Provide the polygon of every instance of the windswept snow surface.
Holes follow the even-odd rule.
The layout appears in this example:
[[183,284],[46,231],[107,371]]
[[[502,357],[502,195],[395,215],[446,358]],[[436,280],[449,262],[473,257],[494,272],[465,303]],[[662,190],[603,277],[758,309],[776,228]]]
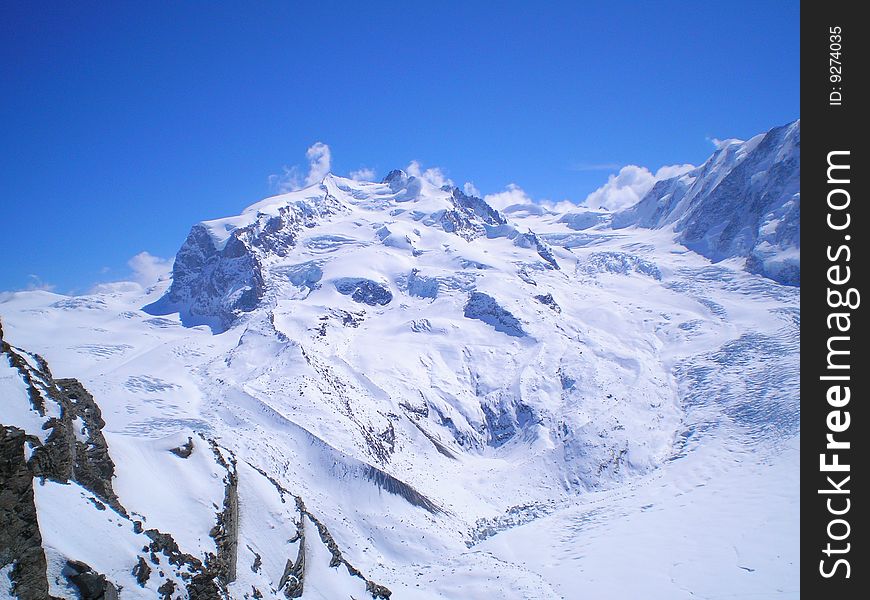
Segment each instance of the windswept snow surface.
[[[78,377],[101,406],[120,502],[201,555],[215,549],[207,530],[223,493],[222,471],[203,440],[188,460],[167,452],[198,432],[235,453],[240,493],[239,578],[229,591],[240,599],[255,585],[268,597],[283,597],[272,586],[295,547],[273,530],[293,513],[262,473],[305,501],[309,511],[326,525],[349,562],[400,598],[798,598],[799,290],[743,271],[740,261],[712,263],[678,244],[667,230],[594,226],[579,233],[555,214],[518,213],[506,218],[483,203],[398,172],[379,184],[328,176],[320,185],[258,203],[239,216],[196,226],[173,279],[146,290],[121,285],[92,296],[70,298],[43,291],[6,294],[0,306],[6,340],[45,356],[56,377]],[[311,567],[303,598],[365,597],[364,583],[323,560],[324,547],[313,544],[304,551]],[[88,508],[75,489],[49,484],[38,491],[37,502]],[[0,364],[0,386],[20,396],[23,392],[5,364]],[[21,428],[33,429],[33,417],[24,404],[13,413]],[[107,560],[104,573],[116,573],[117,565]],[[251,289],[250,302],[235,301]]]

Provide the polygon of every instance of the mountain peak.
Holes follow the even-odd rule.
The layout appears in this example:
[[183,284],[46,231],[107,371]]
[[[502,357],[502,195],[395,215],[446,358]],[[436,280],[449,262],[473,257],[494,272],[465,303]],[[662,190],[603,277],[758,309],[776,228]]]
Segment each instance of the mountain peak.
[[792,285],[800,285],[800,124],[798,120],[753,137],[747,141],[731,140],[722,143],[704,164],[686,174],[659,182],[635,205],[613,216],[613,226],[619,228],[633,225],[655,229],[673,226],[679,242],[716,262],[733,257],[745,257],[747,270]]
[[383,183],[389,184],[395,181],[407,181],[408,177],[407,173],[400,169],[391,170],[383,179],[382,182]]

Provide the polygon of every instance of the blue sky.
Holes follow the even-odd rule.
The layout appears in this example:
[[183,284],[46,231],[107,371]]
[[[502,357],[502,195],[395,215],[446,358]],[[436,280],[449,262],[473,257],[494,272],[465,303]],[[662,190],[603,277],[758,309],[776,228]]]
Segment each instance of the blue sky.
[[330,145],[332,172],[344,175],[361,168],[373,169],[378,177],[415,159],[425,167],[438,167],[458,185],[471,180],[483,194],[498,192],[514,182],[534,199],[582,201],[623,165],[642,165],[655,171],[664,165],[702,162],[713,150],[710,138],[748,137],[799,117],[799,3],[782,1],[682,2],[436,2],[234,2],[64,3],[6,0],[0,7],[0,207],[5,255],[0,265],[0,291],[50,285],[60,293],[83,292],[95,283],[129,277],[129,259],[143,250],[160,257],[173,257],[194,222],[233,214],[276,190],[270,176],[295,165],[306,170],[306,149],[318,141]]

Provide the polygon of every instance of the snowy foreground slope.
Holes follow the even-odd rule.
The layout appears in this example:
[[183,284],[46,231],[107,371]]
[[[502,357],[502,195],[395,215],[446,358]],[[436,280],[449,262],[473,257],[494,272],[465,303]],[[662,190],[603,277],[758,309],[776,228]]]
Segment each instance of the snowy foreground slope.
[[8,293],[0,304],[4,356],[0,358],[0,399],[4,429],[1,512],[16,507],[16,528],[0,539],[0,597],[61,597],[222,598],[657,598],[798,597],[799,290],[743,270],[743,259],[714,263],[674,241],[674,229],[612,228],[605,222],[579,232],[560,216],[493,210],[481,200],[395,171],[379,184],[328,176],[319,185],[257,203],[238,216],[196,225],[176,258],[173,277],[149,289],[118,283],[90,296],[66,297],[44,292]]

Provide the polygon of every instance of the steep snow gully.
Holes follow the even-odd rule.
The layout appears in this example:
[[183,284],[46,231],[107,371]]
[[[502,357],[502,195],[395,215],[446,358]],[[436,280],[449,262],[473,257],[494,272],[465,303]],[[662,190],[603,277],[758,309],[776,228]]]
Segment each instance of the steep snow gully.
[[743,142],[730,140],[697,169],[658,184],[635,206],[620,213],[513,206],[500,211],[458,189],[393,170],[382,182],[361,182],[330,175],[314,186],[260,201],[236,216],[195,224],[176,257],[171,278],[149,287],[120,282],[79,297],[34,290],[0,295],[0,424],[0,598],[134,598],[473,599],[798,597],[799,293],[799,121]]

